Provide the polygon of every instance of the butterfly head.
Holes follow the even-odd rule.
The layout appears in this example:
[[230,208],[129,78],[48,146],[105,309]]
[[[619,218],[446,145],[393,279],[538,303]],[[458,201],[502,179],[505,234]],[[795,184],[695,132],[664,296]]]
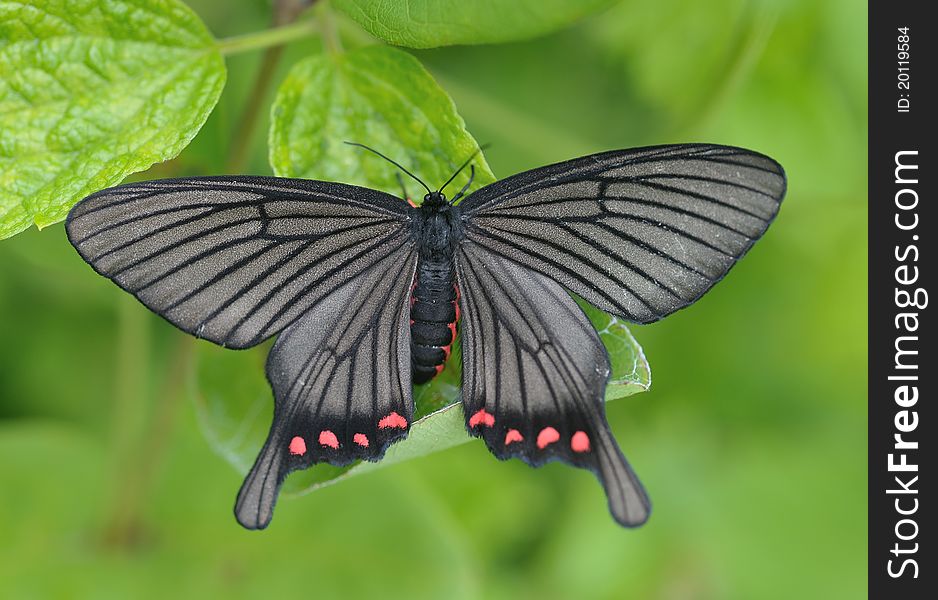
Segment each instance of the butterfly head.
[[425,195],[423,201],[423,206],[432,209],[438,209],[449,205],[445,195],[439,191],[432,191]]

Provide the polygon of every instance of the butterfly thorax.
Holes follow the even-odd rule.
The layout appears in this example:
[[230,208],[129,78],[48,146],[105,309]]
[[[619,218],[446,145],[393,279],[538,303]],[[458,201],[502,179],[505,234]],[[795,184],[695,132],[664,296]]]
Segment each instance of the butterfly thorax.
[[414,384],[428,382],[441,371],[449,355],[459,318],[458,291],[455,284],[454,255],[455,245],[462,235],[456,208],[448,205],[441,194],[427,195],[414,220],[413,232],[418,246],[418,261],[416,274],[411,294],[411,358]]

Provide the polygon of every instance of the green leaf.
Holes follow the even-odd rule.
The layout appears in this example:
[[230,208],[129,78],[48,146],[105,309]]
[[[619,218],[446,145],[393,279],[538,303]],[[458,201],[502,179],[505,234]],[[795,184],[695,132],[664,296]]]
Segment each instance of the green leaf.
[[651,387],[651,370],[641,347],[628,328],[625,322],[618,318],[593,307],[580,300],[580,304],[593,324],[608,352],[611,364],[611,375],[605,393],[606,402],[646,391]]
[[562,28],[587,15],[613,4],[615,0],[513,0],[498,2],[475,0],[333,0],[333,4],[374,36],[392,44],[416,48],[427,48],[459,44],[498,43],[526,39],[546,34]]
[[[415,58],[405,52],[385,46],[371,46],[343,54],[314,56],[295,64],[279,89],[272,110],[270,137],[270,161],[275,173],[280,176],[338,181],[380,189],[398,196],[401,192],[395,167],[368,151],[342,143],[348,140],[367,144],[400,163],[435,189],[444,183],[462,162],[478,149],[478,144],[468,132],[452,101]],[[481,155],[474,162],[476,169],[473,190],[496,179]],[[409,195],[421,198],[424,193],[413,180],[405,180]],[[447,188],[458,190],[469,176],[465,171]]]
[[62,220],[75,202],[95,191],[119,182],[126,176],[177,155],[197,133],[217,101],[225,82],[225,65],[213,39],[197,16],[178,0],[110,0],[106,2],[59,0],[43,0],[29,3],[14,2],[0,3],[0,239],[14,235],[34,223],[40,228]]
[[[273,398],[263,374],[263,364],[267,346],[243,352],[234,352],[201,342],[196,353],[197,358],[191,389],[200,425],[211,447],[244,475],[254,460],[267,435],[272,417]],[[407,439],[390,447],[383,460],[377,463],[364,462],[345,467],[336,467],[326,464],[292,474],[283,488],[286,493],[303,494],[348,477],[450,448],[470,441],[459,401],[461,355],[457,346],[442,374],[427,385],[415,386],[416,417]],[[650,369],[641,348],[623,322],[589,306],[586,311],[610,353],[612,361],[612,374],[606,392],[606,401],[622,398],[647,390],[650,386]]]

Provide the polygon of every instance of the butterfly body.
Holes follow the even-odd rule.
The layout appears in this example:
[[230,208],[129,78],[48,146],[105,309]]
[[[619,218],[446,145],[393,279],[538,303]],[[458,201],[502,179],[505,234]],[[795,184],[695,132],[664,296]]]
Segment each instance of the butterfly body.
[[412,384],[428,381],[442,369],[458,329],[461,339],[462,379],[461,402],[468,434],[482,439],[495,458],[518,458],[536,467],[554,460],[592,471],[604,487],[611,515],[630,528],[646,522],[652,506],[610,430],[603,407],[612,364],[599,335],[570,293],[629,322],[651,323],[693,303],[722,278],[765,232],[777,213],[787,185],[783,168],[771,158],[745,149],[711,144],[681,144],[604,152],[520,173],[473,191],[457,204],[430,190],[420,207],[381,191],[331,182],[254,176],[202,177],[133,183],[103,190],[75,205],[65,225],[69,238],[86,262],[182,330],[226,347],[245,348],[277,336],[267,358],[266,374],[274,393],[274,415],[269,435],[238,495],[234,512],[241,525],[254,530],[268,526],[282,482],[290,472],[324,462],[337,465],[380,460],[390,445],[408,436],[414,417]]
[[455,339],[459,317],[458,296],[455,279],[455,248],[463,234],[459,220],[457,208],[447,203],[443,194],[435,192],[427,195],[421,205],[413,209],[412,229],[418,253],[416,273],[411,293],[410,323],[411,331],[411,356],[413,372],[413,383],[420,384],[428,382],[442,370],[450,354],[451,345]]

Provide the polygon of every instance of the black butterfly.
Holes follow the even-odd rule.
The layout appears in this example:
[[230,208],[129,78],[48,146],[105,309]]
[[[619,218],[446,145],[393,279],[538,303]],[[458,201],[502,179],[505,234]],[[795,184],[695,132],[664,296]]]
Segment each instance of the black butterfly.
[[329,182],[252,176],[175,179],[126,184],[96,193],[74,206],[67,220],[68,238],[90,265],[182,330],[230,348],[248,348],[280,333],[267,359],[267,374],[275,395],[275,413],[269,436],[238,495],[234,514],[246,529],[268,526],[281,483],[289,472],[323,462],[340,465],[361,459],[379,461],[390,444],[406,437],[413,417],[412,383],[426,382],[441,370],[461,322],[463,351],[463,406],[469,434],[482,438],[497,459],[518,457],[535,467],[556,459],[594,472],[604,487],[613,517],[624,526],[638,526],[647,520],[651,504],[606,424],[603,399],[611,365],[599,337],[568,291],[601,309],[637,323],[650,323],[692,303],[718,281],[764,232],[777,213],[787,185],[782,167],[771,158],[744,149],[706,144],[685,144],[606,152],[528,171],[480,188],[458,204],[469,184],[450,201],[430,188],[419,207],[377,190]]

